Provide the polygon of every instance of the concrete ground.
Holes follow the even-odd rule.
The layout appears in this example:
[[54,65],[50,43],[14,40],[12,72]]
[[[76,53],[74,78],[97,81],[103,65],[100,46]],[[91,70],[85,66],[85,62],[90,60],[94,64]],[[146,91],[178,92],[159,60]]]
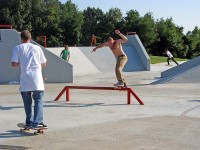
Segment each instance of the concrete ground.
[[38,149],[75,150],[136,150],[200,150],[200,101],[199,84],[169,84],[151,85],[152,82],[160,79],[160,72],[169,68],[163,64],[151,65],[152,72],[145,72],[123,73],[128,83],[143,101],[145,105],[141,105],[132,97],[133,104],[127,106],[127,97],[125,92],[92,90],[71,90],[71,101],[66,103],[64,95],[58,102],[53,101],[65,85],[70,85],[111,86],[116,82],[114,73],[102,73],[93,75],[89,75],[75,78],[73,84],[45,84],[46,90],[44,100],[44,122],[48,125],[49,129],[42,135],[31,136],[33,132],[25,133],[21,133],[16,123],[23,122],[25,115],[21,97],[18,91],[18,85],[0,85],[0,119],[1,123],[0,130],[0,149],[9,149],[20,150],[29,149],[34,150]]

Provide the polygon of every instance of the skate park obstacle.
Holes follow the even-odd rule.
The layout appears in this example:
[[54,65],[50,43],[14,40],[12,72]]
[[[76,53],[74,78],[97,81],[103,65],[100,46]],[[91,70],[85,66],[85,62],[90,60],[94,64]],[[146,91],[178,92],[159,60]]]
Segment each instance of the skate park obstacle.
[[97,90],[111,90],[122,91],[126,91],[127,93],[127,104],[131,104],[131,95],[135,97],[135,99],[141,104],[139,105],[144,105],[144,103],[143,102],[133,90],[132,88],[126,88],[110,87],[101,87],[85,86],[65,86],[55,99],[55,101],[58,101],[63,94],[65,93],[66,95],[66,101],[70,101],[70,89],[82,89]]
[[12,25],[4,24],[0,24],[0,28],[5,28],[12,29]]

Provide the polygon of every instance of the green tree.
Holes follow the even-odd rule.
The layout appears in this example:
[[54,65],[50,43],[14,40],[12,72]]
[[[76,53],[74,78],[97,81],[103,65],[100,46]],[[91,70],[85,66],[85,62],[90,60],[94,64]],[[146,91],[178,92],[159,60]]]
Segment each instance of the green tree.
[[11,0],[7,1],[3,0],[1,1],[0,2],[0,9],[1,23],[5,24],[9,24],[13,26],[13,28],[20,30],[27,29],[31,30],[31,25],[30,23],[26,21],[29,14],[30,14],[31,6],[31,1],[29,0]]
[[110,8],[112,9],[108,9],[110,10],[104,14],[101,18],[100,22],[98,26],[99,35],[101,36],[101,42],[102,42],[106,41],[108,37],[119,38],[115,33],[114,31],[117,29],[119,29],[122,33],[124,30],[124,29],[122,25],[122,23],[123,19],[121,10],[118,8]]
[[76,5],[71,2],[71,0],[69,0],[62,6],[62,10],[61,19],[60,25],[63,30],[63,37],[64,35],[63,42],[64,44],[73,45],[79,45],[80,43],[81,33],[81,29],[83,22],[83,17],[82,12],[78,11],[78,9]]
[[145,17],[141,17],[138,19],[138,23],[137,26],[136,31],[140,38],[143,43],[144,47],[145,47],[147,52],[150,53],[151,53],[153,42],[154,44],[157,40],[157,37],[156,26],[153,16],[151,12],[148,13],[143,16]]
[[43,19],[43,23],[44,21],[46,26],[43,30],[43,34],[44,34],[48,37],[47,41],[47,45],[50,46],[63,46],[63,41],[64,37],[63,34],[63,30],[60,26],[61,18],[62,9],[61,11],[61,3],[57,0],[46,0],[45,3],[46,10],[45,13],[45,18]]
[[92,8],[88,7],[87,9],[83,11],[83,16],[84,16],[82,28],[82,34],[81,43],[86,46],[90,45],[91,41],[92,34],[95,34],[97,37],[97,42],[101,41],[101,35],[100,33],[105,29],[104,25],[101,24],[101,22],[104,16],[104,14],[102,10],[98,8],[96,9],[97,8]]
[[188,49],[187,58],[192,58],[196,57],[200,55],[200,29],[196,26],[193,31],[187,33],[185,39],[185,44],[188,45]]
[[158,40],[155,44],[154,42],[154,54],[157,55],[162,55],[163,53],[163,49],[165,48],[169,48],[175,57],[183,57],[184,53],[181,51],[184,51],[183,40],[183,28],[181,27],[176,26],[173,22],[172,18],[166,19],[165,21],[162,17],[160,20],[157,20],[156,25],[157,26]]
[[127,32],[136,32],[138,28],[138,24],[140,17],[139,12],[135,10],[131,10],[126,13],[125,22],[126,26],[125,24],[126,27],[125,28]]

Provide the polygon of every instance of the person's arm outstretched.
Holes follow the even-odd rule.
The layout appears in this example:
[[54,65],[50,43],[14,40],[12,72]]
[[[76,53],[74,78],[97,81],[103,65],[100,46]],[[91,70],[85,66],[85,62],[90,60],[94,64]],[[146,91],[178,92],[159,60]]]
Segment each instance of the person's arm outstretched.
[[104,43],[103,43],[94,48],[92,52],[95,52],[96,50],[105,46],[107,46],[106,42]]
[[124,43],[128,40],[126,36],[123,35],[120,31],[121,30],[115,30],[115,33],[121,37],[121,39],[117,40],[121,43]]

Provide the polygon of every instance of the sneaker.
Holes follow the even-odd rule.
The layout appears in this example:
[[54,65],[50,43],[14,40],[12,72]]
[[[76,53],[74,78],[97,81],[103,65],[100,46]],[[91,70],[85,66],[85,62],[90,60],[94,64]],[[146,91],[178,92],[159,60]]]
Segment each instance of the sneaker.
[[114,84],[116,86],[123,87],[124,85],[124,83],[122,82],[116,82],[118,83]]
[[127,88],[128,88],[127,84],[125,83],[124,82],[124,87]]
[[37,126],[39,127],[43,127],[42,128],[48,129],[48,126],[43,123],[41,123]]
[[29,124],[25,124],[24,128],[28,129],[33,127]]

